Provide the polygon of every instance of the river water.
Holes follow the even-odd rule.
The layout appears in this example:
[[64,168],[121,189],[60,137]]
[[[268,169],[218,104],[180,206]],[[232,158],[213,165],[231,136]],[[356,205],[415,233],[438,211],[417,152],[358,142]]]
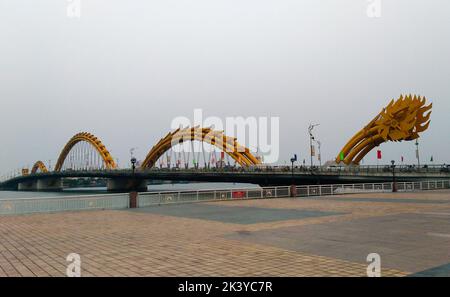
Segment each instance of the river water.
[[[233,189],[259,188],[259,185],[239,183],[177,183],[173,184],[148,185],[148,192],[176,191],[195,190]],[[0,199],[23,198],[49,198],[53,197],[56,198],[64,196],[83,195],[103,194],[108,193],[106,188],[99,187],[97,188],[78,188],[66,189],[61,192],[30,192],[8,191],[0,191]]]

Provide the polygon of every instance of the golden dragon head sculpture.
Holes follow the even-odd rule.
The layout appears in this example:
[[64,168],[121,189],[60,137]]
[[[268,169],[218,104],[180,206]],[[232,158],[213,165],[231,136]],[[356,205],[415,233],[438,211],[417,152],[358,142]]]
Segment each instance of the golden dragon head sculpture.
[[426,98],[414,95],[402,96],[397,100],[393,100],[366,126],[353,137],[343,148],[336,160],[337,163],[343,162],[346,164],[359,164],[363,157],[374,148],[387,141],[410,141],[419,138],[419,134],[427,130],[430,124],[430,120],[432,104],[426,105]]

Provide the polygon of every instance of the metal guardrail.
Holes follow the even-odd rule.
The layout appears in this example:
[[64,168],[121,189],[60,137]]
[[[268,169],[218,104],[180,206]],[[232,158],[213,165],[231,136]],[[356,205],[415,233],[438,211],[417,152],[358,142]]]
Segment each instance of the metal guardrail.
[[[188,203],[212,201],[218,201],[246,199],[260,199],[279,198],[294,197],[291,187],[287,186],[281,187],[248,188],[244,189],[226,189],[189,191],[169,192],[139,193],[138,200],[138,207],[145,207],[155,205],[182,203]],[[295,197],[306,197],[349,194],[353,193],[382,192],[392,192],[393,183],[370,183],[366,184],[348,184],[295,186]],[[450,189],[450,180],[444,180],[441,181],[403,182],[396,182],[397,191],[401,192],[442,189]]]
[[194,202],[219,201],[225,200],[246,199],[275,198],[290,197],[290,187],[282,187],[258,188],[234,189],[201,190],[195,191],[164,192],[147,193],[149,192],[139,193],[138,204],[139,207],[144,207],[154,205],[179,203]]
[[22,214],[33,213],[45,213],[63,211],[106,209],[124,209],[129,207],[129,194],[107,194],[105,195],[93,195],[73,196],[54,198],[20,198],[0,199],[0,215]]
[[[388,192],[392,192],[393,188],[393,183],[367,183],[365,184],[350,184],[328,185],[306,186],[300,186],[296,187],[297,192],[296,197],[322,196],[358,193],[365,193],[372,192],[377,193]],[[398,192],[408,192],[428,190],[446,189],[450,188],[450,180],[442,180],[440,181],[431,181],[409,182],[396,182],[396,187]]]

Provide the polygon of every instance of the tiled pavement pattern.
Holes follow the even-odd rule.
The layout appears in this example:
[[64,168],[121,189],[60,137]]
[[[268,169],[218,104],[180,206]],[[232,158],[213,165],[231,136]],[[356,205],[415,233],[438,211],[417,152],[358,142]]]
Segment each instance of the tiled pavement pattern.
[[336,196],[331,199],[320,198],[277,199],[221,202],[165,206],[134,210],[112,211],[88,211],[8,216],[0,216],[0,276],[64,276],[67,265],[66,258],[69,253],[80,253],[82,276],[366,276],[366,255],[373,252],[379,252],[382,258],[382,276],[432,275],[435,270],[437,275],[448,275],[450,259],[450,190],[412,193],[362,194]]
[[233,206],[209,204],[181,204],[164,207],[151,207],[139,209],[135,211],[141,212],[181,217],[208,220],[237,224],[243,224],[247,225],[251,224],[292,220],[309,218],[314,217],[321,217],[342,214],[337,212],[329,212],[309,210],[294,209],[267,208],[243,206]]

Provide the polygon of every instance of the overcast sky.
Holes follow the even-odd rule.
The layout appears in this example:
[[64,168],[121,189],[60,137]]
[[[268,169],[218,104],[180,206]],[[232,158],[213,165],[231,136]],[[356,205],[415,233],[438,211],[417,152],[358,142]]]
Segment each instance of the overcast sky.
[[[393,98],[403,93],[416,93],[425,96],[434,103],[431,126],[421,139],[422,158],[428,162],[432,154],[436,163],[450,163],[450,2],[445,0],[382,0],[381,18],[369,18],[366,13],[368,1],[358,0],[81,0],[81,18],[69,18],[66,13],[68,2],[64,0],[0,0],[0,131],[2,136],[0,151],[0,173],[42,160],[55,160],[67,140],[78,131],[89,131],[99,136],[123,166],[131,147],[137,147],[136,155],[141,159],[156,142],[169,131],[172,119],[178,116],[193,117],[194,108],[202,108],[205,116],[257,116],[280,116],[280,130],[281,165],[296,152],[302,161],[308,154],[307,124],[314,121],[322,124],[316,130],[317,138],[321,139],[323,159],[333,159],[352,135],[366,124]],[[415,163],[414,143],[407,142],[382,144],[385,162],[405,156],[405,161]],[[365,163],[375,163],[376,153],[372,152]]]

